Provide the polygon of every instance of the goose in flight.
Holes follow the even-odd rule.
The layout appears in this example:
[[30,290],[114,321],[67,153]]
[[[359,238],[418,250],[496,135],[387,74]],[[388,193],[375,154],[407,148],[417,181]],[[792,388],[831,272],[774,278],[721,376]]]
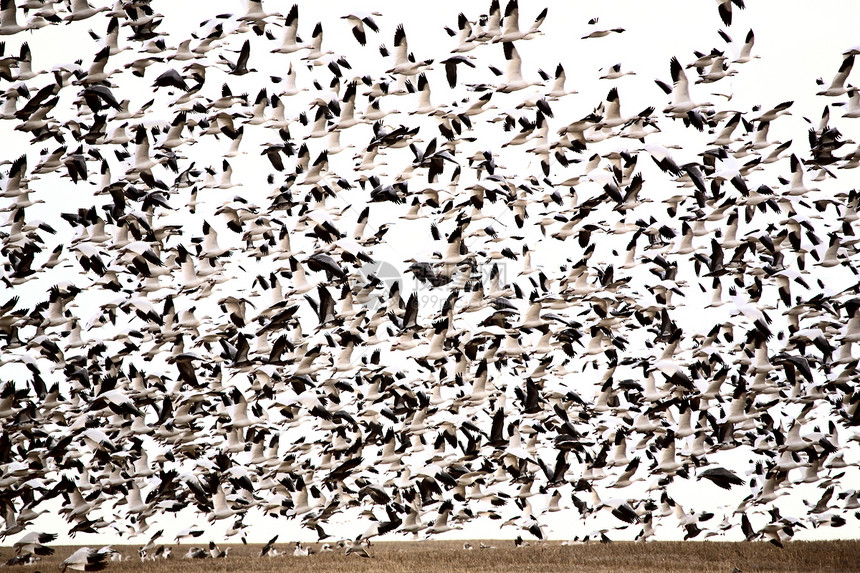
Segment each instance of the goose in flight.
[[99,13],[109,11],[111,9],[107,6],[101,6],[97,8],[93,8],[89,3],[88,0],[71,0],[71,12],[63,18],[64,21],[69,22],[84,20],[92,17]]
[[849,91],[852,87],[845,85],[854,63],[854,54],[852,53],[844,57],[837,73],[827,87],[816,94],[817,95],[833,97],[843,95]]
[[710,467],[698,473],[697,479],[707,479],[718,486],[724,489],[729,489],[733,486],[738,485],[743,485],[744,481],[738,477],[735,473],[728,469],[716,466],[717,467]]
[[256,70],[247,67],[250,56],[250,41],[246,40],[240,49],[238,57],[235,62],[233,62],[222,55],[219,56],[220,61],[227,65],[230,74],[239,76],[247,74]]
[[793,105],[794,101],[785,101],[759,115],[751,120],[754,122],[772,122],[778,117],[785,115],[791,115],[789,108]]
[[334,52],[327,50],[323,50],[322,46],[323,40],[323,29],[322,22],[318,22],[314,27],[310,44],[307,46],[308,52],[302,59],[310,62],[314,66],[320,66],[325,65],[324,57],[332,55]]
[[57,534],[42,533],[36,532],[30,532],[18,539],[12,546],[17,556],[23,553],[30,553],[41,556],[48,556],[53,555],[55,550],[45,545],[57,539]]
[[504,42],[503,47],[504,55],[507,62],[506,73],[505,72],[506,81],[499,85],[496,90],[503,93],[509,93],[521,90],[534,85],[539,85],[539,82],[529,82],[525,81],[522,75],[522,61],[518,52],[513,42]]
[[479,25],[475,25],[473,40],[480,42],[488,42],[501,35],[501,26],[502,16],[500,0],[492,0],[488,14],[482,17],[479,21]]
[[492,43],[503,42],[513,42],[519,40],[528,40],[540,33],[540,27],[547,15],[548,10],[546,7],[539,13],[531,27],[526,31],[520,31],[519,24],[519,11],[518,0],[510,0],[505,8],[505,12],[502,22],[503,27],[500,35],[492,37]]
[[760,57],[759,55],[752,55],[752,50],[754,46],[755,40],[754,32],[751,28],[745,37],[745,41],[737,58],[731,62],[740,64],[749,62]]
[[691,100],[689,90],[689,83],[685,71],[676,57],[673,57],[670,62],[670,69],[673,85],[671,89],[672,103],[665,108],[663,112],[677,118],[686,118],[688,113],[696,110],[702,107],[709,107],[714,105],[710,102],[696,103]]
[[15,0],[0,0],[0,36],[13,35],[25,30],[32,29],[29,24],[23,26],[18,23],[18,8]]
[[[622,65],[621,63],[617,63],[607,69],[603,75],[599,76],[599,79],[618,79],[622,77],[632,75],[636,75],[636,73],[632,71],[621,71]],[[599,71],[603,71],[602,69]]]
[[246,0],[246,13],[237,19],[241,22],[250,23],[259,27],[262,31],[265,27],[267,19],[277,14],[273,14],[264,12],[262,4],[263,4],[262,0]]
[[744,0],[717,0],[718,8],[718,12],[721,19],[726,26],[731,26],[732,22],[732,13],[733,5],[741,9],[745,9]]
[[[310,46],[306,46],[299,43],[298,30],[299,13],[298,4],[294,4],[284,18],[284,30],[280,46],[272,50],[271,53],[288,54],[293,53],[304,48],[310,48]],[[291,62],[290,67],[293,67]]]
[[845,111],[842,115],[842,117],[849,118],[856,118],[860,117],[860,88],[856,88],[852,87],[847,93],[849,98],[846,107]]
[[395,63],[386,73],[410,76],[416,75],[433,63],[432,59],[417,62],[409,51],[405,30],[403,24],[399,24],[396,29],[394,39],[394,51]]
[[556,68],[553,82],[551,90],[547,95],[548,100],[549,99],[555,100],[570,94],[577,94],[578,92],[574,90],[566,90],[565,85],[567,78],[563,65],[559,63]]
[[731,70],[726,62],[727,58],[726,56],[718,56],[713,59],[712,64],[707,72],[702,73],[696,81],[696,83],[710,83],[715,82],[726,77],[732,76],[738,74],[737,70]]
[[106,568],[111,552],[108,548],[94,549],[87,547],[81,547],[75,551],[60,564],[61,573],[63,573],[68,569],[72,569],[78,571],[100,571]]
[[351,545],[347,546],[345,551],[345,555],[356,555],[363,558],[372,558],[373,556],[368,552],[366,548],[360,545]]
[[[617,27],[619,28],[601,29],[594,29],[587,34],[581,37],[581,39],[592,39],[605,37],[610,35],[614,33],[619,34],[627,31],[623,28]],[[597,24],[599,18],[592,18],[588,23],[589,26],[593,26]]]
[[[472,68],[476,67],[468,56],[455,55],[440,61],[445,65],[446,77],[449,87],[453,88],[456,87],[457,81],[457,67],[462,64]],[[422,72],[419,77],[419,91],[422,91],[422,77],[423,79],[423,85],[428,87],[425,74]],[[426,89],[429,93],[429,88]]]
[[379,17],[383,15],[377,12],[354,11],[340,18],[347,20],[351,24],[353,34],[360,45],[365,46],[367,42],[366,32],[365,27],[375,32],[379,32],[378,26],[373,18],[374,16]]
[[458,40],[458,45],[450,52],[455,53],[462,53],[474,50],[479,44],[477,40],[473,36],[473,29],[472,22],[461,12],[458,16],[458,22],[457,26],[458,32],[447,27],[445,28],[447,33],[452,37],[456,36]]

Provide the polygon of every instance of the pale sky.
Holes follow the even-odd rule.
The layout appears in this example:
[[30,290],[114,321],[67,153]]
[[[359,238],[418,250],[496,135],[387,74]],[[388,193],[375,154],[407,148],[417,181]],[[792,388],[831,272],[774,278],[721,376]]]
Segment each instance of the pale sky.
[[[774,123],[769,136],[775,141],[793,140],[800,150],[808,150],[807,129],[816,125],[826,103],[836,119],[842,112],[833,102],[846,99],[816,97],[816,77],[828,84],[840,66],[844,51],[860,43],[856,29],[860,5],[851,1],[748,1],[746,10],[735,9],[731,28],[721,24],[714,1],[556,1],[536,3],[521,1],[520,28],[526,29],[545,5],[549,11],[538,38],[516,44],[523,61],[523,77],[537,82],[539,68],[551,75],[560,62],[567,72],[567,89],[580,92],[554,104],[550,133],[590,113],[617,86],[624,114],[632,115],[651,105],[659,111],[670,101],[654,80],[670,83],[669,60],[676,56],[684,66],[695,59],[694,53],[719,48],[734,60],[750,28],[755,32],[754,61],[733,67],[739,73],[711,84],[691,84],[692,99],[713,102],[719,110],[738,110],[753,116],[752,106],[760,105],[763,111],[785,101],[794,101],[791,114]],[[489,3],[440,1],[430,3],[337,1],[300,2],[299,35],[307,42],[317,21],[324,25],[324,48],[347,58],[353,70],[344,70],[345,77],[382,74],[390,59],[382,60],[377,47],[383,43],[392,51],[395,26],[403,23],[411,50],[419,60],[433,58],[435,63],[428,75],[434,104],[451,103],[453,96],[440,63],[458,43],[442,27],[455,27],[461,9],[471,20],[487,10]],[[194,218],[179,210],[163,218],[164,223],[188,225],[189,234],[199,237],[203,217],[218,230],[222,245],[242,246],[240,238],[231,234],[214,210],[237,194],[262,206],[270,189],[260,189],[260,171],[272,169],[256,148],[272,136],[248,130],[239,155],[230,158],[234,180],[254,183],[225,190],[201,190],[199,212]],[[104,35],[105,18],[98,16],[89,20],[6,37],[5,54],[17,54],[22,40],[30,43],[34,70],[48,70],[80,61],[85,71],[98,47],[86,30]],[[275,43],[249,34],[226,39],[226,44],[236,51],[247,36],[252,42],[250,65],[260,72],[237,78],[216,67],[217,57],[210,51],[205,94],[215,98],[222,83],[228,81],[235,95],[246,90],[251,100],[272,76],[285,76],[290,58],[266,52],[280,40],[282,28],[272,27]],[[208,526],[205,516],[186,510],[163,520],[150,520],[150,529],[135,538],[123,534],[80,535],[71,540],[63,532],[69,526],[46,514],[27,529],[61,533],[57,543],[142,543],[157,529],[165,529],[165,542],[185,527],[200,526],[208,531],[201,540],[222,539],[230,519]],[[154,0],[152,6],[164,16],[165,43],[172,49],[208,18],[227,13],[242,14],[243,2],[233,0],[187,3]],[[48,191],[44,181],[30,184],[47,203],[28,208],[28,218],[43,219],[58,228],[60,237],[71,239],[69,226],[56,215],[95,202],[91,185],[75,185],[49,174],[57,187]],[[153,95],[150,85],[162,68],[156,63],[141,80],[125,73],[112,78],[116,97],[132,99],[132,110],[153,97],[157,98],[146,122],[170,121],[174,114],[163,91]],[[672,486],[672,496],[687,509],[729,508],[738,504],[749,489],[745,486],[728,493],[700,481]],[[426,261],[439,246],[416,234],[416,227],[395,223],[388,236],[392,251],[388,261],[403,273],[407,254]],[[248,541],[268,541],[274,528],[282,532],[280,542],[317,539],[313,531],[251,512],[246,520]],[[669,125],[648,142],[682,147],[673,151],[678,163],[695,160],[712,134],[690,135],[691,130]],[[539,171],[517,150],[499,148],[512,134],[486,126],[470,150],[494,149],[507,170]],[[552,539],[569,539],[618,523],[610,518],[590,518],[585,524],[563,512],[547,516],[544,525]],[[40,142],[28,147],[29,136],[0,123],[0,160],[12,160],[27,148],[29,169],[36,167],[41,148],[56,148],[56,141]],[[462,82],[497,82],[487,66],[506,67],[500,44],[474,50],[476,70],[461,67],[456,96],[464,97]],[[368,31],[367,47],[358,46],[346,21],[339,18],[357,7],[378,13],[379,34]],[[463,529],[440,536],[467,538],[515,537],[521,531],[481,517]],[[356,146],[331,159],[332,171],[349,171],[352,157],[367,144],[370,126],[361,126],[344,135],[340,144]],[[199,165],[220,168],[220,156],[230,145],[223,139],[188,149]],[[797,530],[796,539],[859,537],[860,527],[855,519],[841,529]],[[392,112],[386,123],[406,123],[415,97],[383,98],[382,107]],[[535,266],[554,269],[571,254],[563,244],[533,253]],[[335,536],[362,528],[344,521],[370,522],[355,512],[338,516],[325,530]],[[803,502],[821,496],[811,485],[785,504],[784,516],[806,512]],[[746,471],[750,465],[740,452],[716,452],[711,461]],[[499,111],[508,111],[539,88],[493,97]],[[846,190],[860,185],[860,177],[844,171],[837,182],[821,182],[821,188]],[[825,278],[833,291],[849,286],[856,278],[838,268]],[[396,222],[397,212],[382,206],[374,212],[370,227]],[[837,122],[845,138],[860,142],[860,119]],[[13,292],[29,305],[46,298],[44,290],[16,288]],[[289,100],[288,114],[297,115],[318,92],[313,91]],[[611,81],[597,79],[616,63],[635,74]],[[626,239],[599,245],[600,255],[610,260],[613,248],[623,255]],[[408,149],[386,156],[391,170],[411,159]],[[597,29],[625,28],[623,33],[585,40],[579,38]],[[658,526],[657,539],[682,538],[683,529]],[[132,51],[111,56],[107,69],[123,68]],[[264,10],[287,12],[293,3],[264,0]],[[766,172],[769,180],[790,175],[786,161]],[[10,363],[0,366],[3,379],[21,374],[20,365]],[[299,86],[309,86],[311,71],[296,63]],[[311,142],[311,162],[326,145],[325,137]],[[426,143],[436,131],[431,119],[418,135]],[[77,301],[97,310],[104,293]],[[607,153],[623,145],[616,139],[594,148]],[[646,178],[659,173],[656,167],[639,162]],[[844,479],[860,483],[856,468],[849,468]],[[626,498],[644,494],[644,482],[636,491],[624,491]],[[236,280],[247,287],[258,270]],[[58,268],[42,289],[62,279]],[[440,307],[421,308],[426,321]],[[613,538],[635,535],[639,528],[632,527]],[[732,39],[730,46],[716,31],[723,28]],[[78,111],[68,104],[65,119],[72,119]],[[365,110],[368,98],[360,96],[357,111]],[[642,148],[638,141],[623,141],[631,149]],[[354,221],[360,208],[343,216]],[[846,455],[856,465],[856,448]],[[718,311],[697,309],[710,318]],[[331,77],[315,69],[313,77]],[[763,174],[752,176],[755,182],[765,181]],[[92,0],[92,5],[108,5],[104,0]],[[122,31],[120,45],[130,44]],[[90,182],[98,182],[98,174],[90,173]],[[615,495],[608,491],[600,491],[604,499]],[[205,312],[218,312],[213,302]],[[726,538],[740,538],[739,529]],[[688,69],[692,83],[696,70]],[[233,60],[235,53],[221,52]]]

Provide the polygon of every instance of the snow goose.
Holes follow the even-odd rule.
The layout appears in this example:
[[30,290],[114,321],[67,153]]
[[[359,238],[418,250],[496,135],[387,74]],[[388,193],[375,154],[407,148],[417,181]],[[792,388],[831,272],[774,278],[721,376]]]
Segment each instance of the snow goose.
[[264,12],[262,5],[262,0],[246,0],[246,13],[237,19],[241,22],[250,23],[253,25],[263,28],[266,23],[266,19],[277,14],[268,13]]
[[7,35],[13,35],[31,28],[30,24],[22,26],[17,22],[17,12],[18,8],[16,4],[15,0],[3,0],[0,4],[0,36]]
[[411,76],[416,75],[422,70],[426,68],[432,63],[433,59],[422,61],[414,61],[414,57],[409,52],[407,40],[403,24],[399,24],[396,29],[394,39],[394,47],[395,65],[385,73]]
[[540,33],[539,29],[547,15],[547,8],[543,8],[528,31],[520,31],[519,26],[519,9],[517,0],[510,0],[506,6],[503,21],[502,20],[503,28],[501,34],[492,38],[492,43],[503,42],[513,42],[519,40],[528,40]]
[[726,122],[716,139],[709,142],[709,145],[727,146],[734,142],[741,141],[743,140],[739,138],[732,138],[733,133],[740,123],[742,118],[742,113],[737,111],[728,122]]
[[767,138],[771,122],[769,121],[760,121],[753,134],[753,140],[745,146],[748,149],[759,151],[773,145],[779,145],[783,142],[777,141],[768,141]]
[[501,35],[501,23],[502,17],[500,0],[492,0],[489,11],[484,22],[483,19],[479,22],[484,26],[476,26],[475,31],[474,39],[480,42],[487,42]]
[[[454,55],[442,61],[441,63],[445,64],[446,78],[450,87],[453,89],[456,85],[457,81],[457,66],[460,64],[464,64],[472,68],[475,68],[475,64],[470,61],[471,56]],[[429,96],[429,89],[427,89],[428,98]],[[420,77],[419,79],[419,85],[420,83]]]
[[[632,71],[622,71],[621,69],[622,63],[617,63],[606,70],[603,75],[599,76],[599,79],[618,79],[625,76],[632,75],[636,75],[636,73]],[[599,71],[603,71],[602,67]]]
[[[594,29],[586,35],[581,37],[581,39],[589,39],[600,38],[605,37],[613,33],[622,33],[626,31],[625,28],[620,28],[602,29]],[[592,18],[588,23],[589,26],[594,26],[598,23],[598,18]]]
[[16,541],[12,546],[17,556],[23,553],[31,553],[42,556],[49,556],[54,554],[54,549],[44,545],[57,539],[57,534],[42,533],[36,532],[31,532],[26,534]]
[[214,494],[212,494],[212,510],[210,513],[208,518],[210,522],[229,518],[240,512],[228,506],[226,495],[219,484]]
[[726,64],[726,56],[717,56],[714,59],[708,71],[704,73],[702,73],[696,81],[697,84],[702,83],[710,83],[715,82],[725,77],[736,75],[738,71],[728,69],[728,64]]
[[847,102],[846,110],[841,117],[850,118],[856,118],[860,117],[860,89],[852,87],[847,91],[849,98]]
[[458,16],[458,33],[446,27],[446,30],[450,36],[457,36],[459,45],[450,52],[455,53],[461,53],[473,50],[480,44],[474,39],[472,24],[462,12]]
[[205,550],[201,548],[197,547],[192,547],[183,555],[183,559],[205,559],[209,557],[209,553]]
[[565,90],[566,74],[564,69],[561,63],[559,63],[556,68],[552,87],[550,91],[547,95],[548,99],[556,100],[566,95],[579,93],[574,90]]
[[105,569],[111,552],[101,549],[91,549],[88,547],[81,547],[74,552],[60,564],[61,573],[64,573],[68,569],[73,569],[79,571],[99,571]]
[[97,8],[90,7],[88,0],[71,0],[71,13],[64,17],[63,20],[67,22],[77,21],[87,19],[101,12],[109,11],[109,6],[101,6]]
[[732,6],[734,5],[741,9],[745,9],[744,0],[717,0],[718,8],[718,12],[721,19],[726,26],[730,26],[732,23]]
[[[817,92],[817,95],[833,97],[842,95],[846,93],[851,89],[850,85],[846,87],[845,83],[852,69],[854,61],[854,53],[844,57],[837,73],[827,88]],[[821,80],[818,81],[822,84]]]
[[589,485],[591,496],[591,506],[595,512],[605,509],[610,511],[613,516],[626,523],[631,524],[639,521],[639,516],[627,500],[619,498],[613,498],[602,500],[595,489]]
[[293,556],[299,557],[308,556],[310,552],[308,547],[304,547],[301,543],[297,541],[294,547],[293,552]]
[[305,46],[298,43],[298,4],[293,4],[284,21],[284,31],[280,46],[270,51],[273,53],[287,54],[292,53],[304,48],[308,48],[311,46]]
[[633,458],[626,466],[623,472],[618,477],[609,487],[612,488],[624,488],[637,482],[642,481],[646,478],[643,477],[635,478],[635,474],[638,469],[640,461],[639,458]]
[[372,16],[381,16],[382,14],[377,12],[354,11],[340,18],[347,20],[351,24],[353,34],[360,45],[365,46],[367,42],[365,26],[374,32],[379,32],[378,26]]
[[617,88],[613,87],[607,95],[606,100],[607,104],[604,111],[603,116],[602,125],[606,127],[613,128],[626,124],[630,118],[622,117],[620,113],[620,101]]
[[360,545],[349,545],[345,551],[345,555],[356,555],[363,558],[373,558],[365,548]]
[[326,56],[333,55],[334,52],[322,49],[323,35],[323,30],[322,23],[318,22],[314,28],[310,45],[308,47],[309,51],[302,59],[309,62],[314,66],[320,66],[326,64],[323,60]]
[[18,72],[15,76],[14,81],[19,82],[23,82],[32,79],[45,72],[44,71],[34,72],[32,69],[32,54],[28,42],[22,43],[17,61]]
[[751,53],[755,40],[753,29],[750,29],[745,38],[745,42],[743,45],[737,58],[731,61],[733,63],[742,64],[747,63],[754,59],[760,58],[759,54],[752,57]]
[[513,42],[503,42],[504,55],[507,62],[506,73],[506,81],[497,87],[496,90],[503,93],[508,93],[524,89],[531,86],[540,85],[540,82],[526,82],[522,76],[522,60]]
[[673,88],[670,90],[673,97],[673,102],[662,111],[676,118],[687,118],[687,113],[702,107],[709,107],[713,105],[711,102],[697,103],[693,102],[690,98],[689,89],[689,83],[685,71],[675,56],[670,60],[670,70],[673,83]]
[[437,516],[432,525],[428,526],[425,530],[428,536],[443,533],[457,529],[461,529],[461,527],[449,525],[449,517],[453,509],[453,504],[449,501],[445,501],[439,508]]

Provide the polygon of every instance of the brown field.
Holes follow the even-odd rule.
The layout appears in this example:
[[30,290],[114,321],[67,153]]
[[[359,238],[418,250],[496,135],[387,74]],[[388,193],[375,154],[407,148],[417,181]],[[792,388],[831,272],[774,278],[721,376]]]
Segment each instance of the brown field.
[[[115,546],[123,556],[131,556],[127,561],[110,563],[107,570],[112,573],[253,573],[269,571],[333,572],[342,571],[376,573],[466,572],[473,573],[539,572],[592,573],[636,572],[683,573],[731,573],[735,566],[746,572],[837,572],[860,571],[860,540],[842,541],[793,542],[780,549],[768,543],[671,542],[592,544],[563,546],[558,542],[516,548],[511,540],[484,541],[496,549],[478,549],[478,541],[471,542],[475,549],[463,550],[463,541],[400,542],[378,543],[369,548],[372,559],[344,555],[343,549],[300,557],[293,556],[291,544],[280,543],[275,546],[288,554],[275,557],[258,557],[261,545],[230,545],[231,553],[224,559],[191,560],[180,558],[192,545],[173,546],[173,559],[142,562],[138,559],[137,546]],[[43,572],[56,571],[62,560],[73,552],[75,547],[56,547],[56,554],[36,564],[10,569]],[[3,562],[10,556],[11,549],[2,548]],[[315,550],[321,544],[309,544]]]

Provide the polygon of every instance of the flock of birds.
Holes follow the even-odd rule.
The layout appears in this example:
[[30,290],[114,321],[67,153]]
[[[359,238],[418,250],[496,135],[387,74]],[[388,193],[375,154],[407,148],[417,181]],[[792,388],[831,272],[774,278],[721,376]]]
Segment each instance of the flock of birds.
[[[733,41],[732,1],[719,1],[720,47],[672,58],[657,85],[618,64],[599,71],[607,97],[586,103],[551,51],[533,72],[520,56],[542,41],[551,9],[521,16],[517,0],[491,0],[487,13],[460,13],[439,36],[435,52],[412,55],[403,24],[388,30],[382,14],[353,12],[320,24],[251,0],[243,13],[212,15],[178,40],[177,25],[147,0],[3,0],[0,14],[3,153],[0,296],[0,506],[5,520],[0,537],[25,539],[18,553],[36,557],[45,513],[64,517],[68,534],[113,532],[136,536],[171,517],[225,523],[227,534],[243,536],[260,515],[294,521],[328,540],[332,523],[360,543],[391,532],[430,538],[482,518],[531,536],[610,540],[619,528],[644,541],[661,529],[697,539],[733,534],[782,545],[800,528],[839,527],[860,516],[856,474],[860,396],[855,345],[860,339],[856,224],[859,193],[843,183],[860,163],[860,147],[841,134],[860,114],[860,94],[848,80],[858,49],[847,50],[832,82],[813,87],[825,112],[791,141],[773,141],[768,130],[792,120],[792,102],[734,110],[731,93],[715,93],[757,60],[753,30]],[[71,44],[78,61],[44,70],[38,66],[43,34],[89,30]],[[593,53],[626,31],[591,20],[582,39]],[[621,112],[625,85],[652,92],[653,105],[633,115]],[[331,53],[322,32],[355,36],[349,54]],[[84,568],[106,557],[89,553],[67,567]],[[685,488],[695,488],[697,508],[677,501]],[[565,530],[547,529],[553,515],[567,515]]]
[[[213,541],[208,542],[208,547],[190,546],[184,553],[175,555],[170,545],[160,543],[163,529],[150,538],[148,542],[136,551],[141,562],[167,560],[177,558],[192,560],[213,559],[224,559],[228,557],[232,548],[228,546],[222,549]],[[374,557],[368,550],[369,542],[362,544],[355,544],[348,540],[341,540],[335,544],[323,543],[317,548],[297,542],[289,549],[279,549],[276,545],[279,536],[277,534],[262,546],[257,556],[269,558],[283,556],[305,557],[319,553],[330,553],[337,550],[347,556],[353,555],[364,558]],[[64,572],[68,569],[83,571],[100,571],[106,569],[110,562],[120,562],[134,559],[131,554],[121,552],[109,544],[98,548],[80,547],[74,551],[60,563],[60,569]],[[57,534],[32,532],[17,540],[12,547],[15,552],[14,556],[1,564],[1,566],[32,565],[41,562],[43,557],[54,555],[55,549],[47,545],[57,539]],[[191,528],[194,535],[188,534],[178,536],[177,543],[180,537],[199,537],[205,531]],[[528,542],[518,538],[516,542],[517,547],[527,546]],[[479,547],[483,549],[493,549],[497,547],[480,543]],[[473,549],[472,544],[464,543],[464,549]]]

